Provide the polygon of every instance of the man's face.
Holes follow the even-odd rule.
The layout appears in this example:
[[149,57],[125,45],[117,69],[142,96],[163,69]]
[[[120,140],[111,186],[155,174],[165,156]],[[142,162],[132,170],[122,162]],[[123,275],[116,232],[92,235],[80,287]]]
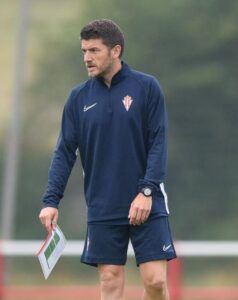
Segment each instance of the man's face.
[[113,55],[113,49],[111,49],[104,44],[103,43],[101,39],[91,39],[89,40],[81,40],[81,46],[84,58],[84,60],[88,73],[88,75],[92,77],[97,76],[102,76],[110,71],[112,67],[114,62]]

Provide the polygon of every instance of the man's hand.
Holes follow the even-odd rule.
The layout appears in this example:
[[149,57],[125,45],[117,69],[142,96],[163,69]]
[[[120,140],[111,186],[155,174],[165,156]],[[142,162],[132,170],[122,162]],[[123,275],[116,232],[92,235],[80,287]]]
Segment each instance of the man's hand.
[[139,193],[136,197],[131,204],[131,205],[128,217],[130,220],[130,224],[135,225],[139,225],[145,222],[149,216],[151,210],[152,204],[152,197],[147,197],[145,196],[141,193]]
[[47,207],[42,209],[39,215],[39,218],[41,222],[46,228],[49,233],[52,229],[55,229],[58,219],[58,209],[56,208],[51,207]]

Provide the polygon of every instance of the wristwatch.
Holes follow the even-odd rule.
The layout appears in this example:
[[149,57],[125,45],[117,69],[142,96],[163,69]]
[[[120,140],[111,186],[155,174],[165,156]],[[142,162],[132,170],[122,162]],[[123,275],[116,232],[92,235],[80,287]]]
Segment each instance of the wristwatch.
[[144,196],[149,197],[152,195],[152,189],[149,187],[144,187],[146,188],[142,188],[141,191],[142,192]]

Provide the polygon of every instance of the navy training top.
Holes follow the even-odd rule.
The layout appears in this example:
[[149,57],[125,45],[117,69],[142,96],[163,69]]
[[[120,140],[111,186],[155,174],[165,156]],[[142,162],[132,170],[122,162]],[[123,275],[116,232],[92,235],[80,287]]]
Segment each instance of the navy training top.
[[62,118],[61,129],[49,171],[48,185],[43,197],[43,207],[57,207],[62,197],[78,152],[80,153],[81,161],[84,172],[84,189],[86,202],[88,210],[88,222],[111,221],[122,223],[128,223],[128,215],[131,203],[141,189],[147,186],[152,188],[153,194],[152,215],[165,216],[169,214],[166,195],[163,182],[165,178],[167,159],[167,118],[164,97],[158,82],[153,76],[133,70],[126,64],[122,62],[122,68],[113,76],[110,88],[98,77],[94,77],[73,88],[65,105]]

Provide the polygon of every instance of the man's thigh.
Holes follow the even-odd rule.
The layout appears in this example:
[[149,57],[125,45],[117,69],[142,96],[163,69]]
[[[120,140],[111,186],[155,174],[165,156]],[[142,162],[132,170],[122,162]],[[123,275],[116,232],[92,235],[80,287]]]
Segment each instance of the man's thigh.
[[168,217],[158,217],[154,218],[149,218],[145,223],[138,226],[130,226],[130,236],[131,240],[135,253],[137,265],[141,265],[143,263],[161,260],[170,260],[176,258],[176,254],[172,238],[169,224]]
[[112,225],[97,223],[95,224],[88,224],[87,233],[85,241],[84,249],[83,253],[81,257],[81,262],[92,266],[105,265],[125,265],[127,257],[127,253],[129,238],[129,225]]

